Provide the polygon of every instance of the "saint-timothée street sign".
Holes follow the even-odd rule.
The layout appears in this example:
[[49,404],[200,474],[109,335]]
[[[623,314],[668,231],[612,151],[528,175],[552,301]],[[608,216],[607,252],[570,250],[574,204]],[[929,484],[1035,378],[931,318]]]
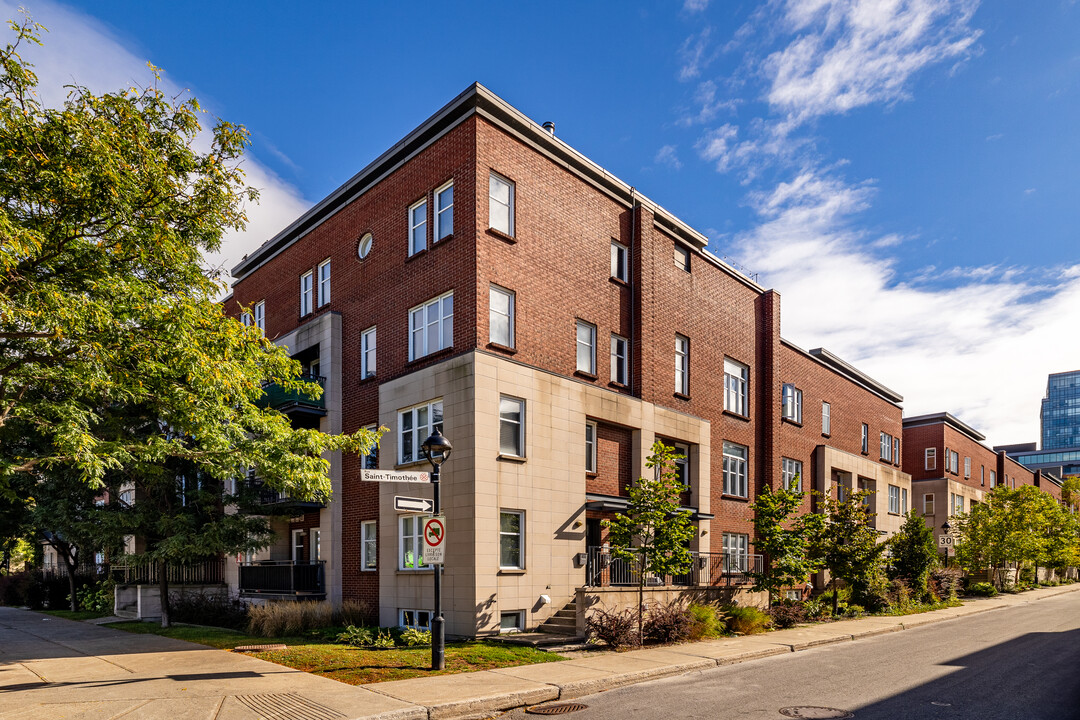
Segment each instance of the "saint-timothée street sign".
[[430,474],[427,472],[403,471],[388,471],[380,470],[365,469],[361,470],[361,481],[376,482],[428,483],[430,483]]
[[424,523],[422,535],[423,539],[422,558],[424,564],[443,564],[445,555],[446,523],[445,516],[428,517]]
[[395,496],[394,501],[394,507],[396,511],[405,512],[413,512],[431,514],[434,510],[434,501],[430,499],[399,496]]

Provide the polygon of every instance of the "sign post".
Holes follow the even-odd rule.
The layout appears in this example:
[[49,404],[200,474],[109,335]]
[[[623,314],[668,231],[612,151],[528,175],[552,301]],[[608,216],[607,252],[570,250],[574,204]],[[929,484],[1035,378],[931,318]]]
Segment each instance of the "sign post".
[[[440,515],[427,518],[423,527],[423,537],[422,560],[424,564],[440,565],[444,563],[446,543],[446,523],[445,516]],[[440,572],[441,568],[437,568],[435,572]]]
[[435,426],[432,433],[421,446],[433,469],[431,480],[433,492],[433,509],[435,517],[430,518],[425,523],[423,535],[424,549],[424,558],[429,557],[428,544],[438,548],[438,564],[433,566],[434,588],[434,615],[431,621],[432,647],[432,670],[445,670],[445,648],[444,619],[442,615],[442,564],[445,551],[445,518],[441,516],[440,485],[440,466],[449,456],[453,448],[450,442],[443,436],[439,427]]
[[434,501],[430,499],[401,496],[395,496],[394,501],[394,507],[396,511],[403,512],[412,512],[426,514],[430,514],[434,512]]

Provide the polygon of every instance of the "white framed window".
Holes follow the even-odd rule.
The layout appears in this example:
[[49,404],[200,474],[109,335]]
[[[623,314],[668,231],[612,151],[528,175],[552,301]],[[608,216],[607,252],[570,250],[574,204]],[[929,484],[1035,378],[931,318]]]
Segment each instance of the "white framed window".
[[981,464],[980,469],[980,485],[985,486],[985,466]]
[[427,240],[427,199],[426,198],[410,206],[408,210],[409,236],[409,256],[413,255],[425,249]]
[[748,534],[730,533],[723,533],[724,572],[744,572],[748,571],[749,539]]
[[422,537],[423,527],[426,516],[416,515],[401,515],[399,519],[399,570],[411,570],[426,569],[430,566],[423,564],[422,553],[423,546]]
[[674,459],[676,476],[681,485],[688,488],[690,484],[690,449],[688,445],[681,443],[673,443],[672,446],[675,452],[679,456]]
[[953,505],[952,514],[960,514],[964,512],[964,496],[957,494],[953,494]]
[[923,495],[923,515],[935,515],[935,493],[928,493]]
[[313,274],[311,270],[301,275],[300,280],[300,315],[304,316],[312,312],[313,308],[313,300],[312,296],[313,290],[312,284],[313,280]]
[[409,359],[413,360],[452,346],[453,342],[453,292],[450,291],[409,310],[410,325],[409,346]]
[[510,236],[515,236],[515,187],[513,182],[493,172],[491,172],[489,182],[489,227]]
[[303,563],[305,556],[305,530],[292,530],[292,559],[293,563]]
[[689,364],[690,342],[688,338],[676,333],[675,340],[675,392],[684,395],[689,395]]
[[508,347],[513,348],[515,340],[514,327],[514,309],[515,293],[495,285],[491,285],[489,291],[489,342]]
[[524,511],[500,510],[500,528],[499,535],[500,569],[524,569]]
[[375,326],[363,331],[361,335],[361,380],[374,376],[377,370],[377,353],[376,355],[377,342],[376,327]]
[[377,520],[361,521],[361,571],[372,571],[377,569]]
[[900,490],[899,486],[889,485],[888,488],[888,513],[900,514],[901,510],[901,505]]
[[435,200],[435,228],[434,241],[436,242],[452,235],[454,231],[454,219],[453,215],[454,195],[453,180],[435,190],[434,194]]
[[748,416],[748,399],[747,395],[748,377],[748,367],[729,358],[724,358],[725,410],[744,416]]
[[931,447],[924,450],[924,470],[935,470],[937,462],[936,463],[937,457],[936,448]]
[[321,529],[311,529],[309,532],[310,539],[309,548],[309,559],[311,563],[315,563],[321,560]]
[[831,435],[831,407],[830,403],[823,401],[822,404],[822,435]]
[[611,277],[629,283],[628,248],[617,241],[611,240]]
[[508,611],[500,612],[500,633],[505,633],[522,632],[524,628],[524,611],[518,610],[514,611]]
[[971,478],[971,457],[964,457],[964,478]]
[[747,447],[730,442],[723,441],[723,493],[729,495],[740,497],[748,497],[747,478],[747,463],[748,451]]
[[500,454],[518,457],[525,457],[525,400],[507,396],[500,396],[499,411],[500,437]]
[[908,497],[908,488],[901,488],[901,514],[907,514],[909,510]]
[[580,320],[576,321],[576,370],[592,375],[596,375],[596,328],[592,324]]
[[900,441],[899,437],[893,437],[892,442],[892,460],[895,465],[899,465],[901,460],[899,445]]
[[629,385],[628,370],[628,340],[616,334],[611,334],[611,382],[625,385]]
[[399,627],[408,628],[414,628],[420,630],[430,630],[431,625],[432,613],[430,610],[411,609],[399,609]]
[[782,457],[782,482],[784,489],[801,493],[803,484],[802,480],[803,466],[803,462],[785,457]]
[[318,303],[320,307],[329,303],[331,299],[331,260],[327,259],[318,265]]
[[442,429],[443,417],[443,404],[441,399],[399,411],[399,463],[404,464],[424,459],[421,445],[435,428]]
[[797,423],[802,423],[802,391],[796,388],[794,384],[788,383],[784,383],[782,389],[782,417]]
[[674,263],[676,267],[686,272],[690,272],[690,251],[685,247],[675,242],[673,255]]
[[959,474],[959,455],[957,451],[948,450],[948,456],[949,470],[955,474]]
[[868,453],[868,447],[869,429],[867,424],[863,423],[861,426],[861,452],[865,454]]
[[880,459],[891,462],[892,460],[893,440],[892,436],[884,432],[880,432]]
[[249,327],[253,324],[252,320],[252,316],[250,312],[246,310],[241,312],[240,318],[241,322],[245,327]]
[[258,301],[254,307],[254,324],[259,330],[265,334],[265,301]]
[[[362,469],[378,469],[379,465],[378,454],[379,447],[378,444],[374,444],[369,453],[363,454],[360,456],[361,466]],[[373,424],[363,427],[367,430],[374,431],[378,428]]]
[[997,483],[997,478],[996,471],[991,470],[989,474],[990,478],[990,487],[992,488],[996,487]]
[[586,452],[585,463],[586,472],[595,473],[597,465],[597,423],[588,420],[585,424],[585,448]]

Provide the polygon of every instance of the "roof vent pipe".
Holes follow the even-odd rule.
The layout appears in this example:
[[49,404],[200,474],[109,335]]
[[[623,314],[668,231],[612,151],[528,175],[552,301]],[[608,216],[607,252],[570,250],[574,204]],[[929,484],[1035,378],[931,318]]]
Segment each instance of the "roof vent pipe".
[[542,124],[542,128],[545,130],[553,137],[555,136],[555,125],[552,121],[547,121]]

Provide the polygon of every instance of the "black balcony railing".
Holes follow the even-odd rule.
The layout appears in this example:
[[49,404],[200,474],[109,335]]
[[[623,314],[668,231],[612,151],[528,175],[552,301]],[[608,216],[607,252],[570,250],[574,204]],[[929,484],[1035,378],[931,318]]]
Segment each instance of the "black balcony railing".
[[325,498],[317,496],[307,500],[303,500],[293,497],[286,491],[275,489],[265,484],[263,480],[253,473],[249,473],[245,481],[257,492],[259,505],[270,514],[287,513],[300,514],[320,509],[326,506]]
[[[170,585],[208,585],[224,583],[224,559],[218,558],[190,564],[167,564],[166,569],[166,577]],[[112,579],[118,584],[133,585],[137,584],[150,585],[159,583],[159,568],[157,563],[140,564],[114,565],[111,568]]]
[[[679,575],[660,577],[648,573],[644,583],[649,586],[700,586],[741,582],[747,572],[761,572],[762,556],[743,553],[725,553],[691,552],[691,565],[688,571]],[[637,586],[639,577],[635,564],[616,557],[606,547],[590,547],[587,552],[585,585],[591,587]]]
[[[297,411],[319,415],[326,415],[325,392],[316,398],[301,390],[287,390],[276,383],[268,383],[263,388],[264,394],[260,404],[265,407],[270,407],[286,412]],[[300,380],[310,383],[316,383],[325,390],[325,377],[305,374],[300,376]]]
[[319,597],[325,595],[325,573],[323,561],[311,563],[297,563],[290,561],[265,561],[242,564],[239,569],[239,588],[242,595],[256,596],[260,595],[273,596]]

